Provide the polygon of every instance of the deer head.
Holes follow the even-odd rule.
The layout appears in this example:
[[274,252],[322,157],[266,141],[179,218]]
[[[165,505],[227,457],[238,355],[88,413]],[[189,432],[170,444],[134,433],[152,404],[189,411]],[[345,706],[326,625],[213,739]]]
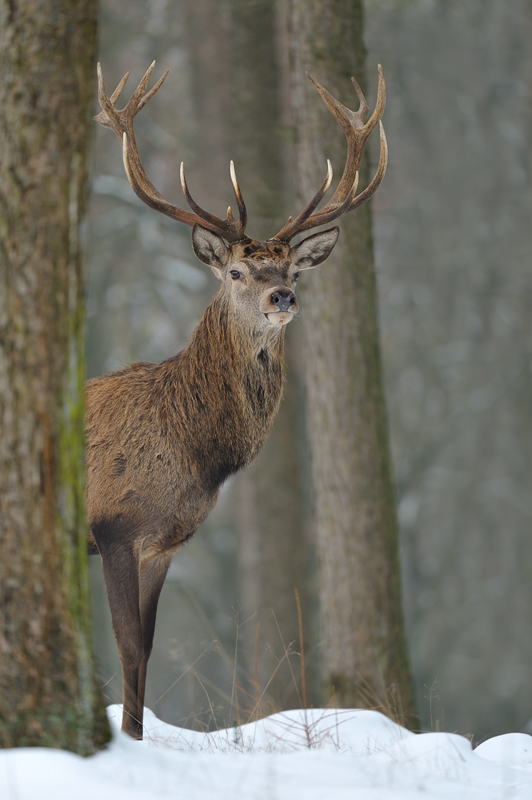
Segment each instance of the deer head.
[[[342,177],[332,197],[322,208],[318,208],[332,181],[333,171],[329,160],[325,180],[309,203],[295,219],[290,218],[275,236],[262,243],[246,236],[247,212],[232,161],[229,168],[238,211],[238,221],[228,207],[226,219],[221,219],[200,207],[190,195],[182,162],[180,174],[183,193],[191,211],[174,206],[160,194],[147,177],[139,156],[133,129],[133,119],[160,88],[168,73],[164,74],[150,91],[145,92],[155,65],[154,60],[126,105],[121,111],[115,107],[130,74],[125,75],[109,98],[106,92],[101,67],[98,63],[98,92],[102,112],[94,118],[101,124],[114,130],[121,143],[125,170],[130,184],[137,196],[152,208],[192,227],[192,241],[195,254],[204,263],[208,265],[222,282],[222,293],[237,316],[255,328],[280,330],[299,311],[294,289],[300,272],[318,266],[329,256],[338,238],[339,228],[335,227],[309,236],[294,246],[290,246],[291,239],[302,232],[327,224],[363,204],[372,197],[384,177],[387,161],[387,144],[381,120],[385,105],[385,82],[380,64],[378,95],[375,109],[369,120],[367,103],[358,83],[351,78],[361,105],[356,113],[344,106],[312,78],[308,76],[343,129],[348,143],[347,159]],[[378,122],[380,127],[380,158],[376,173],[369,185],[357,196],[359,170],[366,142]]]
[[227,297],[232,308],[239,311],[237,316],[244,320],[246,325],[256,329],[275,328],[287,324],[299,310],[295,294],[296,284],[301,270],[316,266],[326,259],[336,243],[339,231],[337,227],[309,237],[293,248],[287,242],[274,239],[264,242],[247,239],[226,245],[222,237],[196,224],[191,235],[194,252],[201,261],[210,266],[214,273],[223,283],[222,291]]

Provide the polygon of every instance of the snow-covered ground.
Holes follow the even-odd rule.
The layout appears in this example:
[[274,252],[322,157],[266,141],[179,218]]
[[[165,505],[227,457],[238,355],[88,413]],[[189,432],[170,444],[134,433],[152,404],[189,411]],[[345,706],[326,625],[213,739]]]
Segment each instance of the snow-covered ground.
[[446,800],[532,800],[532,736],[518,733],[495,737],[472,750],[469,740],[455,734],[439,733],[412,734],[375,711],[317,710],[284,712],[237,728],[207,734],[181,729],[162,722],[146,709],[144,742],[135,742],[119,732],[121,708],[115,705],[108,709],[115,736],[107,751],[85,759],[63,751],[42,749],[15,749],[0,752],[0,800],[159,800],[163,798],[194,800],[403,800],[414,798]]

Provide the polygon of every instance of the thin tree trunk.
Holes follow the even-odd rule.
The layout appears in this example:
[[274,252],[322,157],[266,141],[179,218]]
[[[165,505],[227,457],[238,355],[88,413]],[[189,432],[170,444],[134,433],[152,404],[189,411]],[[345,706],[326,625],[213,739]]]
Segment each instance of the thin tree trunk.
[[[382,383],[370,209],[367,204],[341,222],[341,238],[329,262],[301,279],[309,433],[311,445],[316,525],[320,570],[322,675],[326,701],[334,691],[336,702],[342,707],[367,707],[378,706],[410,724],[415,721],[415,705],[404,632],[397,547],[397,525],[391,475],[386,411]],[[289,0],[299,202],[307,202],[323,179],[327,157],[331,158],[338,179],[345,162],[345,138],[304,75],[305,69],[343,103],[357,109],[357,99],[349,78],[353,74],[366,89],[362,4],[359,0]]]
[[21,0],[15,4],[0,0],[0,393],[0,746],[53,746],[88,754],[104,744],[109,735],[102,698],[94,678],[90,632],[90,603],[84,510],[82,309],[83,305],[80,236],[87,198],[87,161],[94,78],[96,31],[96,3],[91,0]]

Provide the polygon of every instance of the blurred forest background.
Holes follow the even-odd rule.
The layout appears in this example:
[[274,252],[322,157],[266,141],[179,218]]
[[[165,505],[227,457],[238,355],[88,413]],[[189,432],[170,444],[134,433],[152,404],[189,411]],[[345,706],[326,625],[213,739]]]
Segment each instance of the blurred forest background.
[[[366,0],[369,104],[375,101],[377,63],[383,63],[389,97],[384,119],[390,150],[388,173],[372,205],[386,387],[400,524],[405,614],[422,727],[483,736],[524,729],[532,715],[532,535],[532,439],[531,264],[532,8],[528,0]],[[294,586],[302,598],[309,703],[320,703],[317,665],[320,653],[308,446],[305,434],[305,404],[299,365],[301,325],[294,321],[289,332],[289,367],[283,410],[257,464],[225,486],[216,510],[174,561],[162,594],[145,704],[170,723],[188,725],[231,724],[237,718],[234,683],[241,707],[252,706],[259,683],[265,710],[300,705],[291,671],[299,671],[299,641]],[[229,160],[234,159],[250,215],[250,236],[270,237],[294,209],[287,14],[282,0],[101,0],[100,55],[109,92],[127,70],[132,72],[125,99],[155,57],[155,79],[170,69],[165,85],[136,122],[138,147],[151,180],[166,197],[180,205],[179,164],[184,159],[190,188],[197,201],[222,217],[230,201]],[[189,230],[140,204],[127,184],[116,139],[109,131],[97,129],[90,240],[87,351],[90,377],[135,360],[163,360],[182,348],[217,288],[217,281],[192,253]],[[111,701],[120,701],[120,671],[98,559],[92,559],[96,646],[100,678]],[[278,531],[267,510],[282,503],[288,527]],[[308,103],[322,102],[309,83]],[[371,159],[378,160],[378,141],[374,141]],[[332,119],[331,136],[343,136]]]

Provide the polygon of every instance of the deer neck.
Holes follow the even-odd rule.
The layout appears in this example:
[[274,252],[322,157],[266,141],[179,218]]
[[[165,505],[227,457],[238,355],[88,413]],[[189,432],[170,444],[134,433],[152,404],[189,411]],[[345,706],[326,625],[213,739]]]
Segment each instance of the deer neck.
[[246,380],[250,373],[257,369],[259,375],[267,376],[272,369],[276,371],[281,370],[280,376],[282,380],[284,357],[284,326],[271,326],[267,328],[252,327],[235,313],[225,294],[221,290],[208,307],[195,331],[189,347],[196,353],[198,357],[212,368],[217,364],[223,365],[236,380]]
[[[251,462],[257,454],[268,434],[281,399],[283,380],[284,330],[273,330],[270,335],[246,329],[236,321],[226,300],[220,292],[208,308],[196,329],[189,345],[180,359],[183,381],[182,387],[186,393],[201,400],[202,422],[206,435],[203,440],[208,445],[216,483]],[[219,464],[214,452],[219,453]]]

